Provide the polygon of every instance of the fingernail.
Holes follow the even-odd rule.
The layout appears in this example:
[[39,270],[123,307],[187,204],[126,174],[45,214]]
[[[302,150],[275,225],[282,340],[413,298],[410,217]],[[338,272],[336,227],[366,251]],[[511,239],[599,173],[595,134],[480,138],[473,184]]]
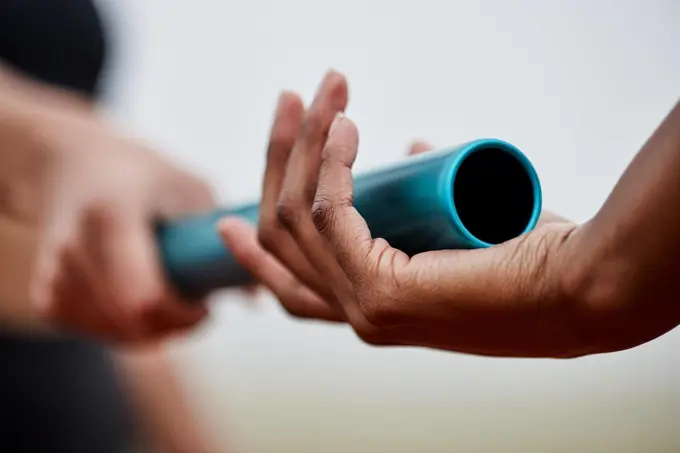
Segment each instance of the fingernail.
[[340,111],[341,112],[337,112],[331,125],[329,132],[331,135],[334,131],[342,121],[344,118],[344,113]]

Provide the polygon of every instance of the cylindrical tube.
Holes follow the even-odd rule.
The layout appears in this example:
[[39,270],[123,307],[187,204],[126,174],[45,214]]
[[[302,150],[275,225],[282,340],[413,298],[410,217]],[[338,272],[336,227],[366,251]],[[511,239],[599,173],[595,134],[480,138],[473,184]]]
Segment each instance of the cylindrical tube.
[[[480,139],[455,147],[411,157],[392,165],[354,177],[354,205],[366,221],[374,237],[380,237],[410,255],[430,250],[484,248],[510,240],[533,229],[541,213],[542,197],[539,179],[534,167],[522,152],[509,143],[495,139]],[[216,222],[226,215],[235,215],[257,224],[260,204],[254,203],[237,208],[219,210],[203,215],[179,219],[158,226],[157,235],[163,264],[171,281],[181,293],[191,298],[200,298],[217,289],[242,285],[252,282],[252,278],[236,261],[223,244],[216,230]]]

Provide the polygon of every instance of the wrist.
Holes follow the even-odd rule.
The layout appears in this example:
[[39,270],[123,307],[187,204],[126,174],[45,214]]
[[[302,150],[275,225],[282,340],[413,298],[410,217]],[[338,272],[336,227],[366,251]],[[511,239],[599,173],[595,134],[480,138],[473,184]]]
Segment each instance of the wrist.
[[585,354],[613,352],[633,348],[664,334],[678,325],[679,313],[675,300],[666,300],[663,288],[649,286],[647,276],[656,271],[639,269],[634,260],[627,256],[625,248],[618,247],[596,232],[592,221],[576,229],[566,244],[560,267],[563,271],[560,276],[561,296],[574,321],[574,332]]

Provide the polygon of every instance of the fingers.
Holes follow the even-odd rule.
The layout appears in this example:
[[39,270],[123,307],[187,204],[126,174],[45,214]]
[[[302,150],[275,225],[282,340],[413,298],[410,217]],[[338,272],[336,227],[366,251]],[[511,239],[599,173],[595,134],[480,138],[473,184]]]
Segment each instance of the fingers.
[[[272,131],[268,159],[267,179],[263,191],[264,195],[259,227],[259,239],[262,245],[294,274],[299,281],[329,303],[334,303],[335,296],[328,284],[327,272],[312,261],[296,236],[299,232],[297,218],[309,218],[312,200],[315,192],[320,154],[335,113],[345,109],[347,102],[347,86],[343,76],[331,71],[323,80],[310,107],[303,117],[298,115],[302,109],[293,106],[302,105],[297,97],[285,92],[280,101]],[[305,228],[319,244],[320,239],[311,222],[307,220]],[[286,111],[292,112],[292,118],[285,119]]]
[[[330,218],[335,210],[323,211],[325,207],[333,207],[332,203],[325,203],[327,197],[322,189],[320,198],[318,184],[327,172],[321,170],[322,150],[326,161],[325,144],[337,130],[330,131],[337,114],[344,111],[348,96],[348,89],[344,77],[331,71],[325,77],[310,108],[290,156],[277,206],[277,217],[281,224],[290,234],[309,261],[322,277],[320,282],[302,282],[312,288],[326,300],[336,303],[359,336],[369,343],[376,344],[388,341],[385,335],[377,336],[378,330],[364,314],[364,308],[358,303],[354,289],[357,282],[351,281],[336,259],[347,250],[335,248],[320,235],[311,214],[320,210]],[[337,190],[333,184],[327,184],[329,197],[342,196],[351,185],[346,171],[341,174],[343,190]],[[350,146],[349,153],[356,153],[357,142],[338,140],[337,144]],[[351,200],[341,200],[342,207],[351,206]],[[333,217],[334,222],[342,223],[345,217]],[[316,291],[318,285],[327,293]],[[345,162],[347,170],[353,162]],[[284,263],[286,257],[276,255]],[[325,298],[329,291],[333,299]],[[350,253],[358,253],[354,248]],[[342,158],[348,157],[340,152]],[[349,138],[358,136],[349,134]]]
[[[541,356],[567,349],[574,336],[573,323],[563,321],[561,307],[549,306],[551,289],[545,285],[547,256],[555,253],[549,250],[559,247],[559,233],[550,240],[543,236],[527,235],[493,248],[477,250],[428,252],[409,257],[383,240],[373,238],[366,223],[353,206],[353,183],[351,171],[358,150],[358,134],[355,125],[347,118],[339,116],[332,128],[322,155],[316,198],[312,209],[316,228],[330,245],[337,262],[351,283],[352,297],[342,294],[343,306],[347,312],[355,305],[373,328],[371,334],[363,338],[370,343],[419,345],[486,355],[518,356],[531,354]],[[427,151],[430,147],[424,144],[415,144],[410,151],[416,153]],[[356,318],[349,318],[356,329]]]
[[414,142],[413,142],[409,150],[408,154],[411,155],[416,155],[424,153],[432,150],[434,148],[430,144],[424,141],[416,141]]
[[349,275],[351,280],[356,284],[366,263],[365,259],[370,253],[373,243],[369,229],[364,220],[353,207],[353,183],[351,169],[358,151],[358,132],[353,122],[339,114],[335,119],[330,135],[323,151],[319,174],[319,183],[312,210],[312,215],[316,228],[332,246],[339,264]]
[[290,314],[297,317],[317,319],[340,322],[345,320],[341,311],[334,309],[309,289],[303,285],[282,265],[270,254],[261,247],[257,239],[257,233],[253,227],[240,219],[232,218],[227,218],[220,221],[218,228],[220,235],[231,252],[240,264],[249,271],[254,278],[270,289]]
[[[327,289],[320,285],[321,278],[305,257],[287,230],[281,225],[277,216],[277,205],[282,188],[290,155],[302,126],[303,116],[303,106],[299,96],[290,92],[284,92],[279,99],[271,131],[267,155],[267,162],[263,184],[259,223],[259,241],[301,280],[316,291],[323,291]],[[325,297],[330,297],[326,291]]]
[[[373,340],[373,328],[363,316],[352,293],[351,284],[336,262],[332,248],[319,234],[312,219],[311,211],[317,189],[322,151],[336,114],[345,110],[348,97],[348,88],[344,77],[336,72],[329,72],[321,83],[314,99],[297,133],[295,142],[283,169],[279,171],[284,174],[283,182],[278,194],[274,212],[262,213],[259,237],[263,247],[294,273],[296,278],[344,316],[362,338]],[[302,259],[313,269],[313,273],[300,272],[302,266],[295,262],[300,255],[285,253],[285,238],[291,238],[296,248],[302,252]],[[285,159],[275,160],[270,156],[267,162],[271,165],[283,165]]]
[[111,303],[116,305],[118,311],[117,315],[126,320],[126,324],[140,339],[161,334],[195,324],[206,316],[208,310],[201,304],[182,301],[166,286],[157,254],[155,239],[147,221],[141,216],[128,215],[118,217],[112,210],[101,207],[93,210],[89,217],[89,229],[85,239],[89,244],[89,251],[100,279],[98,283],[106,293],[104,297],[98,299],[101,304]]
[[374,240],[365,221],[353,206],[353,183],[351,170],[358,151],[358,132],[353,122],[344,116],[339,116],[336,120],[323,152],[323,158],[319,174],[319,184],[316,197],[312,211],[315,225],[318,230],[333,248],[337,261],[357,290],[361,290],[366,282],[374,281],[386,268],[399,267],[408,262],[408,258],[404,253],[392,248],[383,240]]
[[43,260],[48,271],[43,271],[36,280],[35,291],[41,313],[61,326],[108,340],[130,343],[138,342],[152,337],[157,338],[196,324],[206,316],[207,310],[201,305],[192,306],[179,300],[165,285],[156,253],[154,238],[142,215],[135,216],[130,208],[123,214],[110,206],[91,205],[85,212],[72,218],[77,219],[70,231],[57,241],[46,244]]
[[[323,295],[327,294],[328,283],[333,284],[334,277],[341,278],[328,256],[329,249],[314,227],[310,213],[317,186],[321,153],[335,115],[345,109],[348,96],[348,89],[344,77],[337,73],[330,71],[323,80],[301,128],[287,166],[282,189],[277,202],[277,218],[281,225],[291,234],[306,257],[314,266],[321,275],[322,280],[313,282],[304,280],[305,283],[316,290],[320,286]],[[278,255],[276,256],[285,262],[285,257]]]
[[112,321],[107,313],[103,313],[97,305],[93,303],[96,299],[91,283],[91,274],[82,271],[89,271],[84,262],[82,251],[72,246],[67,246],[62,248],[57,259],[59,266],[54,278],[49,287],[53,302],[64,301],[59,303],[51,302],[42,307],[42,313],[54,320],[63,328],[79,331],[85,335],[100,336],[105,332],[105,338],[111,340],[122,340],[125,335],[119,335],[118,325]]
[[96,261],[92,261],[90,244],[84,238],[88,237],[89,228],[88,215],[83,215],[67,229],[64,222],[59,232],[53,231],[44,245],[41,260],[42,264],[38,271],[34,284],[34,300],[38,302],[38,311],[59,326],[71,330],[109,340],[122,341],[135,336],[123,317],[117,315],[118,308],[112,304],[104,305],[97,303],[104,293],[106,288],[100,284],[100,277],[97,272]]
[[292,149],[294,145],[303,120],[304,108],[299,96],[291,92],[283,92],[279,98],[269,139],[269,145],[267,151],[267,164],[264,177],[263,188],[263,194],[261,204],[262,209],[276,206],[283,182],[286,166]]
[[298,139],[293,150],[287,172],[285,176],[282,196],[291,198],[294,202],[310,206],[316,190],[321,151],[327,139],[330,127],[337,113],[345,110],[348,100],[348,87],[344,76],[336,72],[332,71],[325,76],[307,113],[299,133]]

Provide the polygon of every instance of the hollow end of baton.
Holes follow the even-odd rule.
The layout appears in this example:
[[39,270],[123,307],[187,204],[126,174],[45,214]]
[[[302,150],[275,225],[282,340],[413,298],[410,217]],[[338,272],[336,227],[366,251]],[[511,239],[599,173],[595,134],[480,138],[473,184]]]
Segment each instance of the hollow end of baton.
[[464,151],[452,169],[449,182],[453,219],[459,230],[475,248],[483,248],[499,244],[517,237],[532,230],[536,225],[541,214],[542,204],[541,188],[537,173],[529,160],[514,146],[499,140],[484,140],[473,145]]

